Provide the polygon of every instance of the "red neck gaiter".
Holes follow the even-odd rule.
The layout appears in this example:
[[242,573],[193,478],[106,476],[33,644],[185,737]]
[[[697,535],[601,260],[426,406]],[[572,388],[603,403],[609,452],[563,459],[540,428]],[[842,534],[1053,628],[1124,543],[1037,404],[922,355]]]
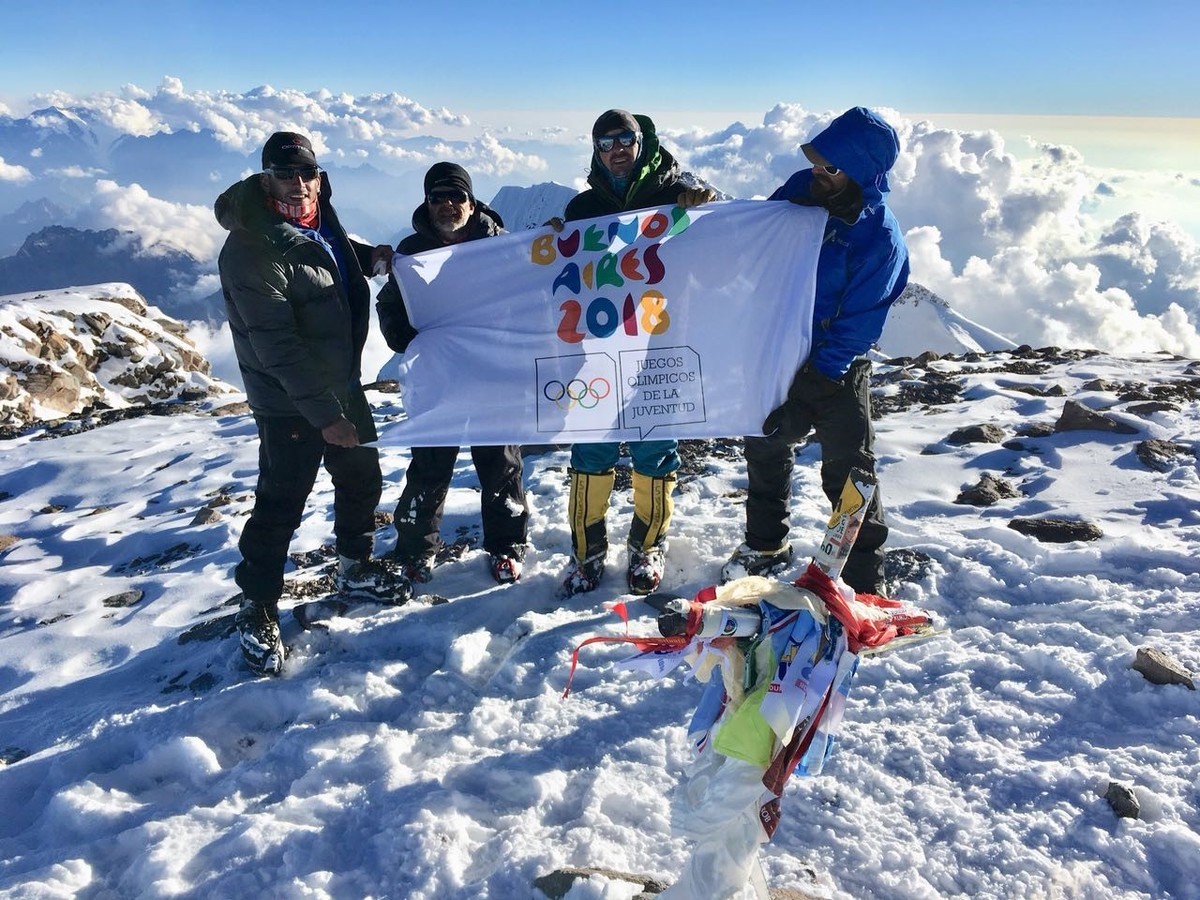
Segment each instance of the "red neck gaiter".
[[319,204],[314,201],[306,201],[300,204],[290,203],[267,196],[268,207],[289,221],[306,228],[317,229],[320,221]]

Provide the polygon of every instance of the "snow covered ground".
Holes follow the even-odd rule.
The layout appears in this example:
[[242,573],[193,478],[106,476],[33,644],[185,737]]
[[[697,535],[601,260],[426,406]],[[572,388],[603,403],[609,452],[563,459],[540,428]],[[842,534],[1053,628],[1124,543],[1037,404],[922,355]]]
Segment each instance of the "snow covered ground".
[[[701,689],[681,668],[661,682],[610,665],[630,651],[605,644],[584,649],[570,699],[561,699],[573,647],[588,636],[624,632],[605,605],[621,597],[624,549],[611,551],[609,576],[598,592],[564,601],[556,593],[570,547],[565,517],[566,451],[552,449],[526,458],[533,538],[524,579],[509,588],[493,585],[477,547],[440,569],[410,605],[330,620],[327,630],[303,632],[283,613],[292,652],[282,678],[251,677],[229,632],[237,538],[251,504],[256,468],[255,426],[247,415],[189,413],[132,419],[46,441],[37,433],[5,442],[0,488],[0,534],[18,539],[0,554],[0,897],[23,898],[113,897],[536,898],[533,879],[562,865],[599,865],[673,879],[689,849],[668,830],[668,799],[689,758],[684,728]],[[1158,411],[1133,411],[1122,386],[1199,381],[1197,364],[1164,356],[1037,361],[1004,354],[929,364],[963,392],[950,402],[889,413],[878,420],[880,476],[898,553],[895,595],[939,613],[951,633],[862,663],[837,748],[821,777],[790,782],[779,832],[761,853],[770,883],[830,898],[1200,898],[1200,694],[1179,685],[1153,685],[1130,667],[1138,647],[1156,646],[1200,672],[1200,480],[1196,457],[1200,402],[1184,389]],[[744,468],[739,455],[717,445],[680,479],[666,586],[688,595],[711,583],[741,535]],[[800,449],[793,522],[798,574],[829,514],[819,487],[816,447]],[[1138,434],[1074,431],[1016,438],[1018,427],[1056,422],[1067,398],[1106,408]],[[459,458],[443,536],[478,540],[478,487],[467,456]],[[1006,526],[1016,516],[1086,518],[1104,532],[1096,542],[1041,543]],[[314,552],[331,539],[331,487],[321,479],[292,550]],[[1009,479],[1022,495],[983,509],[953,501],[985,472]],[[945,440],[956,428],[988,422],[1003,428],[1010,443],[955,445]],[[1135,457],[1135,444],[1154,437],[1189,447],[1154,471]],[[592,879],[573,888],[572,900],[631,898],[629,883]],[[1142,807],[1138,818],[1118,818],[1104,796],[1111,780],[1129,786]],[[397,499],[407,453],[385,452],[385,510]],[[633,507],[628,489],[615,493],[609,533],[623,535]],[[325,572],[320,560],[288,574],[296,588]],[[395,395],[371,393],[381,421],[394,412]],[[890,396],[922,375],[910,369],[883,389]],[[654,633],[648,610],[630,630]],[[193,523],[209,503],[220,520]],[[390,528],[380,528],[379,551],[391,547]]]

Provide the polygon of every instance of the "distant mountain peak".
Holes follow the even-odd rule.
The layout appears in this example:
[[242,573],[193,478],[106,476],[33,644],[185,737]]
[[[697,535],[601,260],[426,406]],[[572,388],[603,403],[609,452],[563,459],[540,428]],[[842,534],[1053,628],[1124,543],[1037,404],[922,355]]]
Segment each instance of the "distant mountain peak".
[[52,105],[32,112],[28,117],[32,120],[36,120],[43,124],[48,124],[55,119],[60,119],[74,123],[85,128],[86,124],[79,115],[69,109]]
[[537,228],[553,217],[563,215],[567,202],[578,193],[573,188],[553,182],[545,182],[527,187],[502,186],[488,205],[498,212],[504,220],[506,229],[511,232]]
[[60,225],[49,225],[29,235],[15,254],[0,259],[0,294],[64,288],[73,285],[107,282],[126,283],[176,318],[210,320],[220,313],[209,298],[195,299],[186,292],[205,271],[205,265],[187,252],[163,243],[146,246],[142,237],[134,232],[109,229],[98,231]]
[[933,304],[945,309],[950,309],[950,304],[945,300],[925,286],[915,282],[910,282],[895,303],[899,305],[910,304],[914,306],[923,302]]
[[887,357],[917,356],[927,351],[932,351],[942,354],[956,354],[966,352],[987,352],[1013,349],[1019,346],[1016,342],[969,319],[954,310],[950,303],[925,286],[915,282],[910,282],[892,306],[882,335],[877,345],[881,354]]

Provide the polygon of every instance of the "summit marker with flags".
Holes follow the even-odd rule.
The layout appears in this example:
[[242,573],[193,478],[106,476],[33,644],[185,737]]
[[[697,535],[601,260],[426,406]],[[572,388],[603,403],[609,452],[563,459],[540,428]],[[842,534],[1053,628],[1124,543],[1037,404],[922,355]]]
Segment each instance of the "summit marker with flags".
[[[659,637],[596,637],[581,643],[572,661],[572,675],[580,648],[595,641],[631,642],[640,652],[617,665],[662,677],[686,661],[697,679],[707,683],[687,729],[697,755],[672,802],[671,831],[692,841],[693,851],[677,882],[659,896],[668,900],[699,897],[768,899],[766,882],[757,858],[757,847],[770,840],[779,823],[783,790],[791,775],[818,776],[833,747],[860,658],[940,633],[932,613],[886,597],[856,593],[839,577],[876,487],[871,474],[855,469],[849,476],[812,562],[794,584],[755,576],[700,590],[693,599],[659,593],[645,599],[657,614]],[[621,615],[628,625],[628,609],[619,603]]]

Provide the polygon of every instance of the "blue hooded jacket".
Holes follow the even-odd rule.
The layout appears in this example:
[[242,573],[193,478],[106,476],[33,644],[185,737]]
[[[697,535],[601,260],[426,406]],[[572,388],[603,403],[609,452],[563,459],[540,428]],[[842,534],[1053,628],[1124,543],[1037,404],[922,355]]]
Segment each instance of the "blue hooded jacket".
[[[909,278],[908,251],[898,222],[884,201],[889,189],[887,174],[899,154],[899,141],[895,130],[875,112],[859,106],[844,112],[809,142],[831,165],[841,169],[862,188],[863,210],[853,224],[831,216],[827,224],[818,262],[812,350],[808,361],[832,380],[843,378],[855,358],[865,353],[881,336],[890,306],[902,292]],[[809,192],[814,178],[810,168],[795,173],[767,199],[792,201],[805,205],[818,205]]]

